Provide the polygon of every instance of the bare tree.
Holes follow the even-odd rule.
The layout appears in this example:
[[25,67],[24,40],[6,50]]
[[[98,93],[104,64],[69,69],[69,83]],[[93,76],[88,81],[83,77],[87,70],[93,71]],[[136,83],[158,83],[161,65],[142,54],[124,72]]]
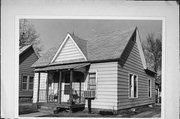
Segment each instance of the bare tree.
[[156,38],[155,39],[154,34],[148,34],[146,41],[144,41],[143,46],[146,58],[146,60],[148,64],[148,66],[154,70],[155,72],[159,72],[161,71],[161,67],[162,53],[162,39],[161,35],[160,38]]
[[38,53],[42,50],[42,47],[40,46],[38,46],[40,42],[41,41],[37,38],[39,38],[39,33],[38,35],[33,25],[26,19],[20,19],[19,26],[19,46],[20,48],[26,45],[33,44],[33,45],[35,49]]

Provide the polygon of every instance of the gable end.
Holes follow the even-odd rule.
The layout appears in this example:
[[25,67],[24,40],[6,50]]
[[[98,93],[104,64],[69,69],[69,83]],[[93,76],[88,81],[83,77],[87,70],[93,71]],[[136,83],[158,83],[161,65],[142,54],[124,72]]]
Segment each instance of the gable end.
[[147,69],[146,64],[145,58],[141,43],[139,34],[137,28],[136,29],[136,30],[134,34],[133,34],[124,50],[124,52],[122,54],[120,58],[120,62],[119,62],[122,67],[123,67],[129,56],[132,51],[134,46],[136,45],[137,46],[138,54],[135,54],[140,56],[140,58],[141,62],[144,69]]
[[58,62],[71,61],[75,60],[82,61],[87,61],[87,59],[77,44],[73,39],[70,34],[67,34],[66,38],[65,39],[59,48],[52,60],[51,63]]

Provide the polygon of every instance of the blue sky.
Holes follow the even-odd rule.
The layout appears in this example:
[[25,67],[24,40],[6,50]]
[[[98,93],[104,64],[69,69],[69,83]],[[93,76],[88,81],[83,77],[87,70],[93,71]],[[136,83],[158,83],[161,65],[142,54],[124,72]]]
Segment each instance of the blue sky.
[[95,35],[102,33],[110,32],[116,30],[126,30],[137,26],[139,30],[140,34],[141,40],[144,41],[149,33],[154,33],[156,37],[157,36],[162,33],[162,21],[160,20],[112,20],[106,20],[98,19],[100,20],[94,19],[88,19],[90,20],[84,19],[79,20],[77,19],[29,19],[29,20],[34,26],[37,32],[40,36],[39,38],[41,41],[41,45],[43,46],[42,53],[45,53],[48,49],[53,47],[57,45],[62,39],[63,41],[65,37],[68,32],[72,33],[73,32],[78,36],[83,39],[85,40],[90,38]]

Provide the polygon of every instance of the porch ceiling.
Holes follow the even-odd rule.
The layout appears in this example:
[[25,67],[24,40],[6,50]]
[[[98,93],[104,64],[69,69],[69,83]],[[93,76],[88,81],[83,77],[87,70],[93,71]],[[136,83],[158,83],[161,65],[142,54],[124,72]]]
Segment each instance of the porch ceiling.
[[51,66],[43,68],[39,68],[35,69],[35,72],[41,71],[45,71],[56,70],[69,69],[78,69],[84,67],[88,65],[90,65],[90,63],[80,63],[78,64],[68,64],[55,66]]

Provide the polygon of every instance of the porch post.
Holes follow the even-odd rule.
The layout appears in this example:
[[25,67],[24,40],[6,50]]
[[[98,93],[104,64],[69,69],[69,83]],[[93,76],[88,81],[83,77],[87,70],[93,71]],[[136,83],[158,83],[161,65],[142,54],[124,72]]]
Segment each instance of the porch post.
[[62,75],[62,71],[60,69],[59,74],[59,82],[58,89],[59,87],[58,92],[58,103],[61,104],[61,87]]
[[73,75],[73,69],[70,69],[70,97],[69,95],[70,99],[70,114],[72,111],[72,106],[73,102],[72,89]]
[[46,100],[48,104],[48,98],[49,86],[49,72],[47,72],[47,76],[46,87]]
[[37,104],[39,101],[39,94],[40,90],[39,92],[40,88],[40,72],[38,72],[38,84],[37,97]]
[[81,103],[81,79],[80,81],[79,84],[80,82],[79,89],[79,103]]

